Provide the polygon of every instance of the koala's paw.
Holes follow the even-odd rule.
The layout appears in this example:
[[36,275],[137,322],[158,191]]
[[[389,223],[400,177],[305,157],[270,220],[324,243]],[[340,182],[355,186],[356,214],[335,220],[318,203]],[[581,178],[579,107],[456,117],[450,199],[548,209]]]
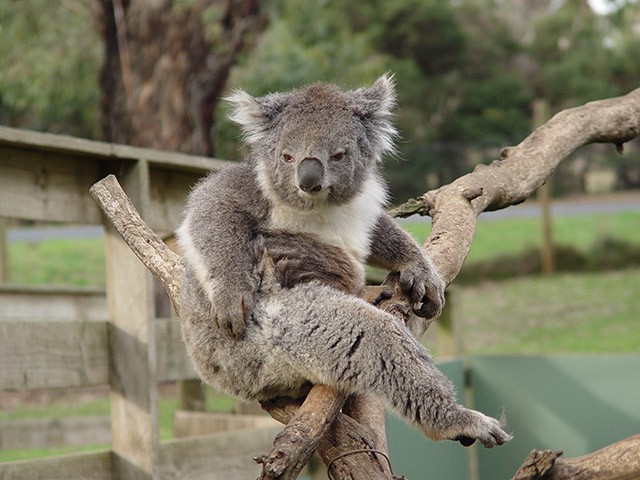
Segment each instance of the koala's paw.
[[470,446],[478,439],[484,447],[491,448],[497,445],[502,445],[511,440],[512,436],[505,431],[502,422],[476,411],[464,409],[463,421],[458,433],[450,438],[451,440],[458,441],[464,446]]
[[438,316],[441,312],[444,305],[444,296],[445,284],[433,266],[425,262],[410,266],[400,272],[399,282],[401,287],[410,297],[413,304],[420,304],[419,308],[414,308],[414,313],[420,317],[431,318]]
[[250,288],[245,289],[225,289],[224,291],[212,292],[211,311],[211,316],[216,324],[222,331],[226,335],[233,338],[241,338],[251,317],[255,302],[255,292]]

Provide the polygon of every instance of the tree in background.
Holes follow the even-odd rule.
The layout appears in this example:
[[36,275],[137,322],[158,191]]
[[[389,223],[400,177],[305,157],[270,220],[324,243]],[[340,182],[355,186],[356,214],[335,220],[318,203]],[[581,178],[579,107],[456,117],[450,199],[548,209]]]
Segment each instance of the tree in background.
[[114,142],[205,155],[214,154],[212,138],[214,111],[225,85],[230,69],[240,54],[252,46],[264,23],[264,17],[259,0],[165,0],[150,2],[131,0],[94,0],[97,4],[96,17],[105,50],[103,67],[100,75],[102,128],[102,138]]
[[99,90],[97,84],[97,73],[100,62],[100,42],[93,26],[91,5],[87,1],[69,0],[61,2],[53,2],[46,0],[1,0],[0,5],[0,123],[16,127],[77,135],[82,137],[95,138],[97,130]]
[[[409,0],[354,2],[346,0],[234,0],[65,0],[60,2],[7,0],[0,3],[0,123],[179,151],[212,154],[229,159],[240,158],[237,131],[225,118],[226,108],[217,108],[220,95],[238,85],[256,95],[289,89],[321,79],[351,87],[371,82],[388,69],[397,75],[399,104],[395,121],[403,135],[397,158],[386,163],[386,175],[398,201],[423,192],[425,188],[448,182],[480,163],[495,157],[495,149],[521,140],[531,126],[531,100],[543,97],[550,102],[552,112],[590,100],[622,94],[634,88],[640,75],[640,16],[637,0],[611,0],[612,9],[607,15],[593,13],[586,0],[459,0],[455,1]],[[640,185],[640,172],[632,173],[633,156],[602,155],[591,160],[618,167],[626,186]],[[561,185],[562,171],[555,176],[555,185]],[[96,86],[101,63],[100,88]],[[571,168],[571,160],[560,168]]]

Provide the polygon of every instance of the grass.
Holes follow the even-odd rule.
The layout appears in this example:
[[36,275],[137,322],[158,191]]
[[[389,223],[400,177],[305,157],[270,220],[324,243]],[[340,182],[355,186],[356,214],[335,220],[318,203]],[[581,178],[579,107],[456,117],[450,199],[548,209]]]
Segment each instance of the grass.
[[[611,214],[600,214],[557,217],[553,220],[553,243],[572,246],[581,251],[586,251],[597,241],[605,237],[615,238],[640,245],[640,211],[628,211]],[[500,255],[518,253],[529,247],[541,245],[541,229],[539,220],[535,218],[516,218],[512,219],[479,221],[474,241],[466,261],[471,262],[490,259]],[[402,225],[420,242],[424,241],[430,230],[430,226],[424,222],[407,222]]]
[[[0,421],[7,420],[35,419],[39,418],[58,419],[81,416],[96,415],[109,415],[111,406],[107,395],[71,403],[68,399],[53,402],[43,405],[24,404],[12,409],[0,411]],[[109,448],[109,445],[85,445],[55,448],[0,450],[0,462],[15,461],[71,453]],[[160,441],[173,438],[173,416],[178,407],[176,396],[165,397],[158,400],[158,424]],[[233,410],[234,404],[233,399],[208,389],[207,394],[207,410],[229,412]]]
[[8,244],[7,253],[7,266],[9,279],[12,284],[27,285],[65,285],[82,287],[89,286],[102,287],[105,283],[105,269],[104,242],[103,238],[94,238],[90,239],[50,239],[36,243],[14,242]]
[[[41,285],[50,284],[76,286],[104,286],[105,267],[103,238],[90,239],[52,239],[36,243],[8,243],[8,271],[10,282],[14,284]],[[555,218],[553,224],[553,237],[556,244],[573,246],[584,253],[601,238],[609,237],[640,245],[640,211],[628,211],[612,214],[579,215]],[[520,253],[528,247],[540,245],[541,237],[539,220],[535,218],[518,218],[502,220],[479,221],[475,238],[467,259],[467,263],[494,258],[502,255]],[[426,222],[403,222],[404,227],[421,243],[431,228]]]
[[640,317],[640,297],[637,292],[640,281],[640,269],[597,273],[565,274],[548,277],[537,276],[502,282],[486,282],[478,286],[457,288],[454,295],[456,319],[461,322],[460,329],[465,350],[470,353],[486,353],[497,354],[508,353],[531,354],[570,353],[626,353],[637,352],[640,344],[640,329],[637,322]]
[[9,450],[0,450],[0,462],[6,462],[36,459],[58,455],[71,454],[93,451],[109,448],[107,445],[83,445],[81,446],[70,446],[54,448],[39,448],[31,449]]

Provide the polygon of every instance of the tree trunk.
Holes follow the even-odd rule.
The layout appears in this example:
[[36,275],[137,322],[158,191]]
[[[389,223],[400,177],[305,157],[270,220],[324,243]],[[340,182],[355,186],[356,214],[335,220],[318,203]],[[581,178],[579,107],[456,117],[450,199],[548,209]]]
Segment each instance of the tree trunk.
[[102,135],[105,141],[209,156],[213,155],[213,113],[230,71],[239,53],[250,47],[265,23],[265,17],[260,7],[260,0],[194,0],[190,2],[174,2],[170,0],[94,0],[97,5],[96,12],[97,22],[105,44],[104,61],[100,79],[102,93],[101,108]]

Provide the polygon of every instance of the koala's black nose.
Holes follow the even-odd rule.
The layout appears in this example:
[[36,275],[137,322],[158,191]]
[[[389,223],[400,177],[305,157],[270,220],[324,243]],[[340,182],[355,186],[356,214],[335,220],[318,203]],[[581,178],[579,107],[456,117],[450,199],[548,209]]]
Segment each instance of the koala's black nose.
[[300,189],[307,193],[319,193],[322,189],[322,184],[324,173],[324,168],[321,162],[317,158],[310,157],[302,159],[298,167],[298,184]]

